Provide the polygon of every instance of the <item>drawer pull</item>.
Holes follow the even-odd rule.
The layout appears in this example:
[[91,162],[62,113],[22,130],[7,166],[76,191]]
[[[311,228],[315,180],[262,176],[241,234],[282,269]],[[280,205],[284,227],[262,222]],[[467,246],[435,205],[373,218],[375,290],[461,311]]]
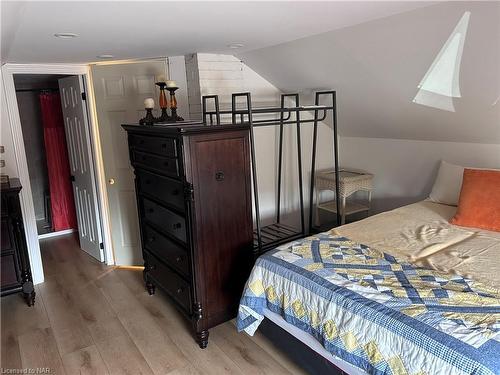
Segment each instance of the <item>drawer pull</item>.
[[182,261],[182,257],[181,256],[177,256],[179,257],[176,257],[176,262],[181,262]]
[[149,271],[154,271],[156,268],[156,266],[154,265],[150,265],[149,267]]
[[183,287],[182,289],[181,287],[177,289],[177,294],[181,294],[183,291]]
[[216,181],[223,181],[225,177],[224,174],[225,173],[221,171],[217,171],[219,172],[216,172],[215,177]]
[[173,225],[173,229],[179,229],[183,226],[182,225],[181,223],[176,223],[174,224]]

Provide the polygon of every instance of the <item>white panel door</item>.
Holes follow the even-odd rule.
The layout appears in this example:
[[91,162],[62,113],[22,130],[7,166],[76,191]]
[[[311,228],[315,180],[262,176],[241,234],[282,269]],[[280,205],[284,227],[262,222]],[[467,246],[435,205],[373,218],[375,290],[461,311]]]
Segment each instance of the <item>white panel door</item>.
[[100,218],[98,206],[92,151],[86,105],[83,101],[82,96],[84,89],[82,77],[77,76],[59,79],[59,85],[68,151],[75,205],[77,215],[78,229],[81,249],[100,261],[104,262],[104,253],[100,245],[102,240]]
[[155,83],[159,75],[166,76],[167,67],[166,60],[160,61],[152,61],[136,63],[104,65],[96,65],[92,67],[92,73],[99,130],[105,173],[107,181],[107,190],[111,222],[111,229],[115,263],[119,265],[139,265],[143,264],[140,242],[138,217],[135,193],[134,176],[129,160],[127,134],[120,125],[127,123],[136,123],[145,115],[144,106],[144,98],[154,97],[157,108],[158,91]]

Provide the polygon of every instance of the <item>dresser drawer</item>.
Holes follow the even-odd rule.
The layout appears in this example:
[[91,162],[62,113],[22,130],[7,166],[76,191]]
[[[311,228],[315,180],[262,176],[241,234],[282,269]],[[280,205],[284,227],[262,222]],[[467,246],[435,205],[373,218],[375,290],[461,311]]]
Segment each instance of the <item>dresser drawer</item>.
[[134,150],[132,153],[132,163],[144,168],[157,171],[159,173],[170,176],[174,177],[178,177],[181,175],[179,173],[178,160],[174,158],[170,158],[162,157],[155,155]]
[[136,174],[138,178],[139,193],[149,195],[162,202],[178,210],[185,211],[183,191],[183,186],[182,182],[141,170],[137,170]]
[[1,244],[1,250],[2,252],[6,251],[14,249],[13,248],[13,243],[11,237],[11,233],[9,229],[10,222],[8,218],[2,218],[1,221],[1,234],[0,232],[1,238],[0,236]]
[[161,262],[158,258],[149,252],[145,252],[145,257],[149,268],[148,275],[152,277],[177,303],[179,303],[186,312],[190,314],[192,310],[192,301],[190,284],[184,280],[168,267]]
[[2,255],[0,260],[1,266],[1,288],[2,290],[10,286],[14,286],[21,283],[21,279],[20,274],[16,260],[16,256],[15,252],[10,254],[6,254]]
[[144,210],[144,216],[147,221],[153,224],[163,231],[171,235],[182,242],[186,242],[186,234],[185,219],[181,216],[154,202],[143,197],[142,199]]
[[177,157],[177,153],[176,140],[172,138],[155,137],[151,136],[135,135],[131,134],[129,137],[129,141],[130,147],[148,152],[153,153],[164,156],[171,157]]
[[1,198],[1,202],[0,206],[1,216],[7,216],[8,214],[7,204],[8,204],[7,198],[2,196]]
[[167,237],[157,231],[146,225],[143,227],[143,240],[145,244],[145,248],[156,255],[170,266],[178,271],[185,276],[189,276],[190,274],[189,260],[188,255],[185,249],[167,238]]

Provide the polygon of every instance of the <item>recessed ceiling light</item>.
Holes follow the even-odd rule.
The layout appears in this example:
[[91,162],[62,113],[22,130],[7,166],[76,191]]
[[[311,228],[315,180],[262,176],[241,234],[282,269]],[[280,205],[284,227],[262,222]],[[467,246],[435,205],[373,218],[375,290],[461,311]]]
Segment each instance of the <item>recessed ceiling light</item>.
[[114,58],[114,55],[108,54],[100,54],[102,55],[98,55],[97,58],[103,59],[107,59]]
[[65,33],[57,33],[53,35],[56,37],[66,39],[75,38],[79,36],[78,34],[73,33],[69,33],[63,32]]
[[240,43],[232,43],[226,46],[229,48],[232,49],[238,49],[244,47],[244,44]]

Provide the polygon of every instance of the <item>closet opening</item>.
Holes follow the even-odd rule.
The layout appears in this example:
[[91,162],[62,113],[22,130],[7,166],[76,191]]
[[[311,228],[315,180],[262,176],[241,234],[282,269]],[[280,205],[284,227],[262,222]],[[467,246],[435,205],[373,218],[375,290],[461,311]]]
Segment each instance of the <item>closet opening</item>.
[[83,76],[48,74],[14,74],[14,80],[25,149],[35,215],[39,240],[65,235],[73,235],[80,248],[101,262],[105,261],[102,239],[101,216],[99,208],[89,122],[88,110],[85,96]]

